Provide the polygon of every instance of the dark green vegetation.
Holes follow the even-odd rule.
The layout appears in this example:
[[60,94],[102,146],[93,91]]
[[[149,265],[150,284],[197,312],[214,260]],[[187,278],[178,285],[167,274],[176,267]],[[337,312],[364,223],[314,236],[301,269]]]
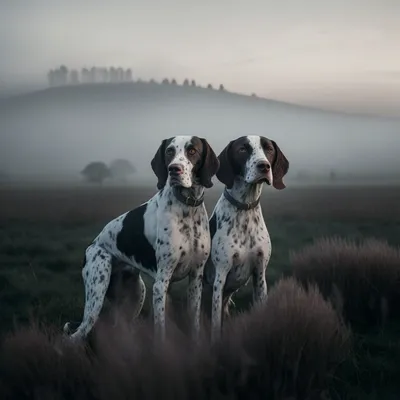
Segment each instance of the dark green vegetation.
[[[399,304],[399,255],[396,249],[400,236],[400,187],[330,187],[289,188],[281,192],[265,188],[263,210],[274,248],[267,274],[270,291],[269,306],[240,315],[227,325],[227,335],[214,352],[205,343],[197,352],[177,328],[170,345],[160,356],[148,358],[150,327],[140,325],[134,341],[131,329],[125,326],[112,330],[104,318],[92,339],[99,356],[95,360],[78,350],[64,348],[66,355],[62,360],[53,347],[62,324],[68,320],[80,320],[83,307],[83,286],[80,273],[84,249],[108,220],[146,200],[154,193],[153,189],[106,188],[0,189],[0,328],[3,335],[17,326],[17,332],[6,340],[1,354],[0,371],[6,378],[4,387],[22,395],[21,388],[28,391],[24,398],[70,398],[73,392],[75,398],[125,398],[126,393],[135,398],[152,398],[162,392],[165,398],[187,398],[189,391],[196,390],[199,398],[234,398],[233,393],[239,397],[282,399],[291,397],[296,399],[319,398],[326,387],[334,399],[390,399],[400,397],[400,331],[399,314],[394,304]],[[291,275],[294,270],[304,284],[311,278],[320,286],[322,295],[312,287],[307,293],[292,281],[276,283],[281,277]],[[184,281],[171,288],[171,305],[179,310],[184,299]],[[249,308],[249,285],[235,299],[237,310]],[[37,328],[19,329],[29,325],[30,318],[52,327],[57,332],[48,334]],[[345,238],[350,244],[338,242],[321,242],[312,247],[314,239],[334,236]],[[219,187],[209,193],[206,204],[210,213],[219,193]],[[346,326],[342,325],[333,308],[343,310]],[[150,311],[149,295],[142,316],[147,317]],[[161,376],[168,359],[168,379]],[[133,356],[133,347],[136,343],[142,351]],[[115,348],[104,344],[110,337]],[[334,295],[333,282],[341,295]],[[371,237],[381,242],[364,242]],[[36,397],[28,393],[35,386]],[[350,241],[361,242],[360,249]],[[321,297],[332,300],[333,307]],[[154,383],[153,378],[161,381],[160,386]],[[63,394],[52,396],[53,390]],[[118,385],[109,381],[118,379]]]

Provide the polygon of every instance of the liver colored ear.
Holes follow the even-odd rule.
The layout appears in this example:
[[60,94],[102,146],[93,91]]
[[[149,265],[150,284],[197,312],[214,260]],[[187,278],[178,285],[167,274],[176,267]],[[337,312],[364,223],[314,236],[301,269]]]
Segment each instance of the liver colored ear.
[[165,151],[167,146],[173,138],[169,139],[164,139],[158,149],[156,153],[151,162],[151,166],[153,171],[158,179],[157,187],[160,191],[164,187],[168,178],[168,173],[167,168],[165,164]]
[[198,174],[201,185],[207,188],[211,188],[213,185],[211,178],[215,175],[219,168],[220,163],[215,153],[205,138],[199,138],[202,142],[203,146],[203,159],[202,166],[200,169]]
[[278,146],[275,141],[271,140],[271,142],[275,149],[275,158],[272,166],[273,180],[273,185],[276,189],[281,190],[287,186],[283,182],[283,177],[287,174],[289,167],[289,162],[283,153]]
[[233,166],[230,160],[230,152],[232,145],[233,141],[231,141],[221,152],[218,157],[220,165],[216,175],[219,181],[220,181],[229,189],[233,187],[234,181],[235,176]]

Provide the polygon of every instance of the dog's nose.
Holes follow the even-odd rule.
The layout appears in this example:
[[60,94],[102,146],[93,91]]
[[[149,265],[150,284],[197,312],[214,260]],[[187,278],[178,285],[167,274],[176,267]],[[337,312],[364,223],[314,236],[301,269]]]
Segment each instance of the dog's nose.
[[261,161],[257,163],[257,168],[259,171],[264,173],[269,171],[271,167],[269,163],[266,161]]
[[168,168],[170,175],[179,175],[183,173],[182,167],[180,165],[176,164],[171,164]]

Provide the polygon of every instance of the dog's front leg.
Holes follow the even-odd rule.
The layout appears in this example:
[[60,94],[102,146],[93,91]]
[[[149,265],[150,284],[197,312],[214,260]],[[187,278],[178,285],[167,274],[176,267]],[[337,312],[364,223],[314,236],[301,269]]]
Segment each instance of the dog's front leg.
[[223,291],[229,270],[229,266],[227,264],[226,266],[216,265],[216,273],[213,286],[212,307],[212,319],[211,342],[214,343],[220,339],[221,334],[222,322],[222,311],[223,295]]
[[266,302],[267,297],[266,269],[268,261],[263,257],[261,251],[255,265],[252,276],[253,286],[253,304]]
[[176,263],[168,262],[168,263],[164,260],[158,264],[158,269],[153,287],[153,306],[154,320],[155,334],[158,341],[164,342],[166,337],[165,325],[166,315],[166,303],[167,293],[169,286],[175,267]]
[[201,307],[201,303],[203,284],[203,274],[205,262],[195,265],[189,276],[188,295],[188,310],[191,321],[192,336],[193,336],[195,340],[198,340],[200,335],[200,327]]

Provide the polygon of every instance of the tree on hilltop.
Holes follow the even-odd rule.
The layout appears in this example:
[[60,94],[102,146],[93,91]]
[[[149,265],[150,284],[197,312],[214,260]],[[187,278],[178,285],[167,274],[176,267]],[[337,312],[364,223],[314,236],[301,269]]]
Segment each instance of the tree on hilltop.
[[90,82],[91,83],[95,83],[97,79],[97,69],[96,67],[92,67],[90,70],[89,74],[90,80],[89,78]]
[[125,81],[129,81],[128,82],[132,81],[132,70],[128,68],[125,72]]
[[122,67],[118,67],[117,70],[117,81],[119,82],[123,82],[124,80],[124,71]]
[[108,72],[107,68],[103,67],[98,69],[99,77],[100,82],[107,83],[108,81]]
[[89,70],[86,68],[82,68],[81,73],[81,79],[83,83],[88,83],[89,81]]
[[61,65],[59,69],[59,72],[60,84],[65,85],[67,84],[68,80],[68,69],[65,65]]
[[118,73],[116,68],[112,67],[109,70],[109,81],[112,83],[114,83],[118,81]]
[[79,84],[79,75],[77,70],[71,70],[70,75],[70,79],[69,77],[70,84],[75,85]]

